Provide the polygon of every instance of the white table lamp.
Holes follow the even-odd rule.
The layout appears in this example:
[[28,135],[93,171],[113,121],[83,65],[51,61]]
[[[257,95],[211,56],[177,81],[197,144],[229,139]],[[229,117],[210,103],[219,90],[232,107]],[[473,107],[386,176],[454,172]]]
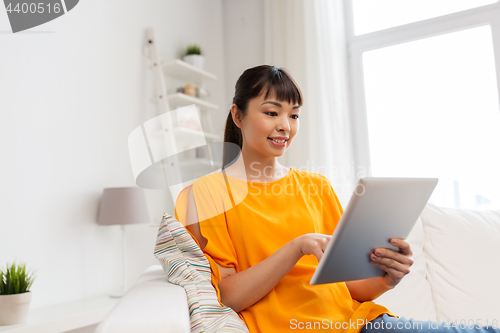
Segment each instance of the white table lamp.
[[126,247],[125,226],[129,224],[149,223],[149,216],[143,189],[138,187],[120,187],[118,188],[106,188],[104,189],[98,213],[97,224],[102,225],[120,225],[122,232],[122,291],[109,295],[112,297],[121,297],[125,293],[126,283]]

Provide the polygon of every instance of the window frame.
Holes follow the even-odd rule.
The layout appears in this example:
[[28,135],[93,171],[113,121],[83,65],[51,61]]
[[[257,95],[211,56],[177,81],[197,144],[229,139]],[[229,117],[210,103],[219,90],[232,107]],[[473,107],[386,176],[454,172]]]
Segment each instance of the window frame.
[[354,35],[354,25],[352,7],[352,0],[344,0],[344,8],[348,66],[349,74],[349,96],[352,113],[351,121],[353,140],[353,155],[355,165],[360,169],[367,170],[366,176],[372,176],[371,169],[366,102],[363,74],[363,53],[368,51],[449,33],[487,25],[491,26],[499,103],[500,105],[500,2],[424,20],[386,29],[360,35]]

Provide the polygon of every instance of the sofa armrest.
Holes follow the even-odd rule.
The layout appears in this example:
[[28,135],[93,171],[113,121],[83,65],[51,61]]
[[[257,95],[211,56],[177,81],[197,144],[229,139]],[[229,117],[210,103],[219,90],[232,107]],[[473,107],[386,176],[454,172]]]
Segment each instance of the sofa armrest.
[[122,298],[100,324],[96,328],[95,333],[136,333],[143,332],[156,333],[165,332],[167,328],[170,332],[186,333],[190,333],[190,320],[187,300],[185,290],[180,286],[169,283],[161,266],[159,265],[154,265],[149,267],[125,294]]

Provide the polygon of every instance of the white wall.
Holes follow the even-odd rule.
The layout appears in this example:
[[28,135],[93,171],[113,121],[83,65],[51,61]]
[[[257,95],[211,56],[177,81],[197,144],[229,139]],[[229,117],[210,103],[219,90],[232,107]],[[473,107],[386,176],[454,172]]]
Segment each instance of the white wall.
[[257,0],[247,1],[243,0],[223,0],[224,26],[224,50],[226,61],[226,72],[225,70],[227,103],[225,105],[224,113],[226,117],[232,104],[232,99],[234,96],[234,88],[237,80],[244,71],[249,68],[264,64],[264,23],[263,0]]
[[[264,36],[265,32],[264,11],[264,0],[254,0],[250,1],[242,0],[223,0],[224,32],[224,49],[225,57],[226,99],[227,101],[223,110],[222,118],[218,120],[223,132],[225,121],[231,106],[234,95],[236,82],[241,74],[247,69],[253,67],[266,64],[279,66],[279,64],[269,64],[264,62]],[[287,159],[287,152],[277,160],[284,165],[289,166]],[[294,145],[301,144],[297,141]]]
[[[134,186],[127,148],[127,136],[137,126],[156,115],[156,107],[148,101],[153,93],[153,74],[147,69],[148,61],[142,54],[145,28],[154,27],[162,58],[179,58],[183,47],[194,42],[200,43],[206,54],[206,69],[221,78],[207,87],[211,94],[209,101],[221,106],[225,103],[222,0],[149,0],[109,1],[84,0],[64,16],[24,32],[12,34],[6,12],[0,8],[0,267],[16,258],[26,261],[29,267],[39,268],[34,286],[32,308],[107,293],[120,284],[121,268],[121,242],[119,226],[101,227],[95,224],[100,195],[105,187]],[[129,227],[127,236],[128,280],[130,285],[147,266],[157,263],[153,255],[156,227],[138,225]],[[164,210],[173,213],[170,195],[167,191],[147,190],[152,221],[158,222]]]

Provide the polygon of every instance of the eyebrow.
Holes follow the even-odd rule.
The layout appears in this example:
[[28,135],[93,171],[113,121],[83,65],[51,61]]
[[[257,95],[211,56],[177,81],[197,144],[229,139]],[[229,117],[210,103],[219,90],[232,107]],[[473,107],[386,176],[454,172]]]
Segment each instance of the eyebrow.
[[[267,104],[272,104],[279,107],[283,107],[282,106],[280,103],[273,101],[267,101],[263,103],[260,105]],[[292,108],[293,109],[300,109],[300,107],[301,106],[297,105]]]

